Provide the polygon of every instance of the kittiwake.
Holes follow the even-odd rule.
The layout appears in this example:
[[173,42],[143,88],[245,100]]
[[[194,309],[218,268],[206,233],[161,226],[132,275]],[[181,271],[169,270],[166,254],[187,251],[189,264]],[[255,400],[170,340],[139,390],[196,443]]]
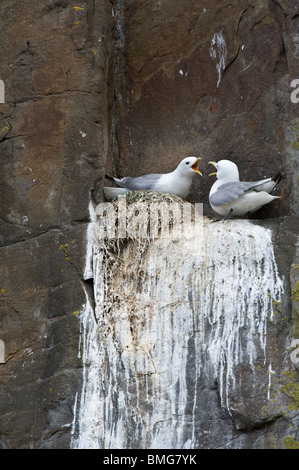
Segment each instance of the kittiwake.
[[184,199],[188,196],[194,175],[197,173],[202,176],[202,174],[197,167],[200,158],[189,156],[182,160],[175,170],[166,174],[149,174],[137,177],[127,177],[119,178],[106,176],[106,178],[110,179],[120,186],[119,188],[111,187],[104,187],[104,195],[107,200],[111,200],[121,194],[124,194],[130,191],[145,190],[159,191],[173,194]]
[[239,176],[239,171],[237,166],[234,162],[227,160],[221,160],[218,162],[208,162],[215,167],[217,171],[209,174],[217,176],[217,180],[212,186],[209,195],[209,202],[214,211],[221,215],[225,219],[231,215],[236,216],[243,216],[255,212],[264,205],[281,197],[269,194],[276,186],[282,178],[282,174],[278,173],[273,177],[251,182],[240,181]]

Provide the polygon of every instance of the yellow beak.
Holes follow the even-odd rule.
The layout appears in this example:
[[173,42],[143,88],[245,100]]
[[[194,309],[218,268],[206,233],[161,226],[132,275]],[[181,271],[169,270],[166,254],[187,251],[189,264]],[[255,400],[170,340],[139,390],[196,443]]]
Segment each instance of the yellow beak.
[[[216,162],[212,161],[207,162],[212,165],[216,168]],[[210,176],[218,174],[216,173],[218,172],[213,172],[208,175]]]
[[197,158],[193,165],[191,167],[194,171],[202,176],[202,173],[198,170],[197,165],[199,161],[201,158]]

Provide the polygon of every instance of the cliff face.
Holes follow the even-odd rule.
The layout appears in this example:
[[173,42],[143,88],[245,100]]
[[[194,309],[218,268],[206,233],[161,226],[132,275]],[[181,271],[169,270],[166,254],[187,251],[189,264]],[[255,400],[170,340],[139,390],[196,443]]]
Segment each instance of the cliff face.
[[108,110],[111,99],[108,76],[110,71],[106,65],[113,49],[113,21],[110,2],[92,2],[50,1],[20,1],[12,3],[4,1],[1,5],[1,40],[2,48],[0,76],[5,83],[5,104],[0,105],[1,127],[1,255],[1,279],[0,336],[5,344],[5,364],[1,368],[0,400],[1,404],[1,447],[50,447],[69,447],[70,427],[73,417],[73,403],[75,394],[81,381],[81,362],[78,357],[79,313],[86,296],[82,285],[85,253],[86,223],[89,217],[89,202],[95,182],[102,174],[109,141]]
[[[291,82],[298,77],[298,14],[296,1],[210,2],[164,0],[160,2],[96,0],[76,3],[66,0],[32,2],[3,0],[1,7],[1,53],[0,78],[5,82],[5,103],[0,103],[1,200],[0,231],[0,338],[5,346],[4,363],[0,365],[0,447],[5,448],[131,447],[280,448],[295,446],[298,414],[298,362],[294,353],[294,340],[298,339],[298,197],[298,104],[291,101]],[[188,243],[181,239],[153,240],[141,247],[133,238],[117,248],[104,246],[98,232],[100,218],[93,210],[102,200],[103,174],[135,175],[172,170],[185,155],[199,155],[205,176],[194,181],[188,202],[204,204],[204,217],[200,235],[191,231]],[[219,225],[210,223],[207,196],[213,179],[207,177],[208,161],[229,158],[237,162],[243,179],[258,179],[284,168],[286,175],[280,186],[285,196],[278,204],[271,204],[257,213],[254,221],[232,221]]]

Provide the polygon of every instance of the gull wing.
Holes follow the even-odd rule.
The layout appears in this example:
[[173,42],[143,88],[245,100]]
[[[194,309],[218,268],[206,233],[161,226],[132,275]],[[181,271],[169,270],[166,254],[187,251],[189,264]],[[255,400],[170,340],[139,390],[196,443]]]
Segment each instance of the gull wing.
[[134,191],[144,189],[149,190],[153,188],[153,187],[161,177],[163,175],[159,174],[149,174],[144,176],[134,177],[114,178],[114,181],[120,186]]
[[238,199],[241,195],[250,190],[259,191],[259,186],[263,186],[266,182],[270,182],[271,178],[266,180],[262,180],[254,182],[229,182],[222,185],[218,187],[217,191],[210,196],[210,203],[215,206],[220,205],[226,204],[234,200]]

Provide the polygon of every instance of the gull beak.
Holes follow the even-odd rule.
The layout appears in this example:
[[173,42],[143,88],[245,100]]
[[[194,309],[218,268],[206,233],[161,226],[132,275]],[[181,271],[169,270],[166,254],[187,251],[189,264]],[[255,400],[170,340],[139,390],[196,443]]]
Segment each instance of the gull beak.
[[[218,168],[216,166],[216,162],[212,161],[207,162],[212,165],[216,168]],[[210,176],[218,174],[216,173],[218,172],[213,172],[208,175]]]
[[202,176],[202,174],[199,170],[197,166],[198,163],[201,158],[197,158],[193,165],[191,167],[194,171]]

